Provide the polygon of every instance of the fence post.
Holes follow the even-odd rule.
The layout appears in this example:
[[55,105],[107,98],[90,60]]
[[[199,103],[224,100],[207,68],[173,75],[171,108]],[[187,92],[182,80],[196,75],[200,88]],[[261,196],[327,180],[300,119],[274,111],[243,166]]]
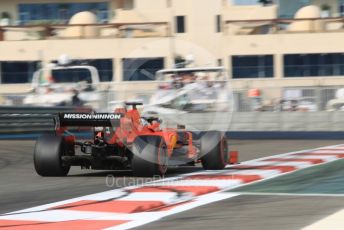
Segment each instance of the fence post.
[[0,27],[0,41],[4,41],[4,33],[5,31],[1,25]]
[[46,26],[45,27],[44,31],[44,35],[43,39],[47,39],[47,38],[52,36],[52,28],[48,25]]
[[81,25],[81,30],[80,37],[81,39],[85,37],[85,26],[83,25]]

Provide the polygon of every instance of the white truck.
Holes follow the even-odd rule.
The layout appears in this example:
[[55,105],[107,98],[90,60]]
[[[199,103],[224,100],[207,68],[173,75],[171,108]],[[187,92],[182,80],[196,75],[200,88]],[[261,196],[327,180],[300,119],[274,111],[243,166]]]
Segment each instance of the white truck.
[[68,65],[50,64],[46,67],[38,70],[34,73],[32,81],[32,88],[30,93],[23,98],[23,105],[42,106],[79,106],[83,105],[87,106],[98,107],[101,96],[99,86],[99,75],[97,70],[95,67],[86,65]]
[[217,111],[228,111],[231,107],[231,92],[228,88],[228,77],[226,69],[223,67],[196,67],[192,68],[163,69],[157,72],[157,79],[160,83],[156,93],[151,97],[149,105],[145,106],[145,111],[152,111],[164,114],[175,113]]

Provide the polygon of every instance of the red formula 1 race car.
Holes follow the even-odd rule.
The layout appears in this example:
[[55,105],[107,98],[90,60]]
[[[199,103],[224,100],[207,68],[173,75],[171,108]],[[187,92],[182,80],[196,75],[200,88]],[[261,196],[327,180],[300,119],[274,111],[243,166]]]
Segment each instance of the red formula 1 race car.
[[[194,165],[201,160],[204,169],[211,170],[220,170],[226,166],[228,159],[227,142],[222,132],[212,131],[197,133],[188,131],[182,126],[175,128],[161,128],[159,117],[153,116],[141,117],[136,107],[142,103],[126,103],[125,108],[116,109],[114,113],[60,113],[55,119],[55,135],[43,135],[37,141],[34,152],[34,165],[37,173],[42,176],[67,176],[71,166],[80,166],[87,169],[106,170],[131,169],[134,176],[145,176],[164,175],[170,165]],[[90,127],[93,132],[93,139],[80,141],[66,129],[71,126],[84,127]]]

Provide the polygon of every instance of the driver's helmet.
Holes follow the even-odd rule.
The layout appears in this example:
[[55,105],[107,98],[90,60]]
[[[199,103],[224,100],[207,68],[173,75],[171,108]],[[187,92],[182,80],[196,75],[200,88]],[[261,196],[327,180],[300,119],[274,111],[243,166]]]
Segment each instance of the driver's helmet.
[[151,125],[156,122],[161,123],[162,123],[161,119],[159,119],[158,113],[153,111],[148,111],[150,112],[147,112],[141,116],[141,124],[144,126]]
[[142,126],[149,126],[150,125],[148,121],[143,117],[141,117],[140,121]]

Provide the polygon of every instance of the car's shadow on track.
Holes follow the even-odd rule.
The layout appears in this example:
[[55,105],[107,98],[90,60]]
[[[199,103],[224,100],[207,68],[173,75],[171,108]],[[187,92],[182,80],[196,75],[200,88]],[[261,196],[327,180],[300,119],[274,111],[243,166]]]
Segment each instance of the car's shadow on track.
[[89,169],[87,172],[83,173],[71,174],[66,177],[104,177],[110,175],[118,177],[130,177],[132,176],[132,172],[130,170],[112,171],[99,171],[89,172]]
[[[73,174],[68,175],[68,177],[101,177],[112,176],[117,178],[121,178],[121,177],[125,178],[132,177],[132,171],[130,170],[120,170],[110,171],[112,170],[104,171],[94,171],[90,172],[88,169],[87,172],[83,173],[78,172]],[[194,167],[182,166],[184,167],[169,168],[167,174],[164,176],[165,178],[170,177],[177,176],[181,174],[191,173],[203,170],[202,167]]]

